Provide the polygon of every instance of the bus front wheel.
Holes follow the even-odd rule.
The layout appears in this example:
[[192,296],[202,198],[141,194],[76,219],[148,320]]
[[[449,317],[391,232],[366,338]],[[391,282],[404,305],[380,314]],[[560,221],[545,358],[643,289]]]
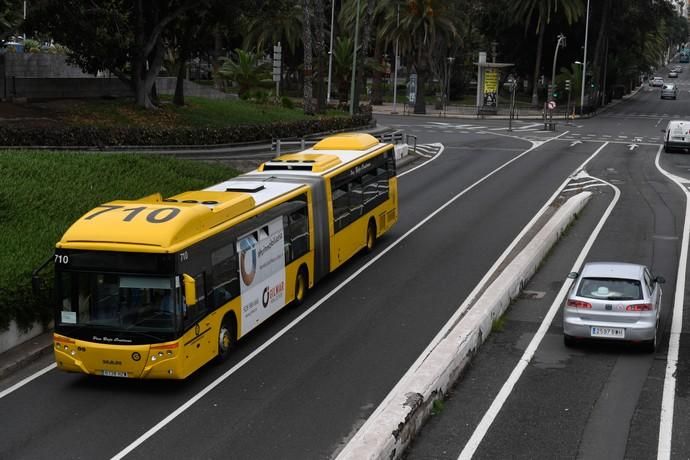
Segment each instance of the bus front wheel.
[[218,337],[218,351],[217,360],[220,362],[224,361],[229,355],[232,348],[236,340],[234,323],[227,315],[223,320],[220,327]]

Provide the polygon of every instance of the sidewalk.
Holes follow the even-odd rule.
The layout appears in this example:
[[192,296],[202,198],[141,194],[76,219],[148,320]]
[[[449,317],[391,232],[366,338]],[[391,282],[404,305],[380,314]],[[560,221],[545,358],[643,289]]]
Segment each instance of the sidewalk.
[[[391,115],[399,115],[421,117],[438,117],[468,119],[509,119],[508,108],[499,108],[497,115],[483,114],[477,114],[477,110],[476,106],[450,104],[446,110],[439,109],[432,105],[427,105],[426,110],[426,114],[417,114],[413,113],[413,107],[406,103],[400,102],[396,104],[395,111],[392,103],[385,102],[380,105],[372,105],[372,114]],[[614,106],[633,97],[642,89],[644,85],[640,85],[629,94],[625,95],[620,99],[611,100],[607,105],[599,108],[591,113],[583,115],[575,115],[573,119],[591,118],[606,110]],[[518,108],[514,120],[543,120],[543,112],[541,109],[529,108]],[[555,122],[563,121],[567,118],[564,111],[556,109],[553,116]]]
[[42,334],[0,354],[0,381],[12,373],[28,365],[42,356],[48,353],[52,350],[53,340],[53,333],[51,331]]

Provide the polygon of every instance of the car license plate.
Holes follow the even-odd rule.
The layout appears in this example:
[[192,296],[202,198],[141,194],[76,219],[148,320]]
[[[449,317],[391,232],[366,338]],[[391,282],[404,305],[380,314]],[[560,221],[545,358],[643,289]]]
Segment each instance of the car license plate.
[[619,338],[625,338],[625,328],[600,327],[591,327],[591,336],[594,337]]
[[124,377],[124,378],[128,377],[128,373],[123,371],[119,371],[101,370],[101,375],[109,377]]

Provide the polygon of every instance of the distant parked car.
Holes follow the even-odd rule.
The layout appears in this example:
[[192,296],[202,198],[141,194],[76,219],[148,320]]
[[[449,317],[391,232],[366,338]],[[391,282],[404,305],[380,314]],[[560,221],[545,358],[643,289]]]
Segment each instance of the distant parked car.
[[667,83],[662,86],[660,98],[663,99],[668,98],[676,100],[677,98],[678,93],[677,86],[674,84]]
[[565,304],[563,318],[564,344],[571,347],[577,339],[603,339],[607,340],[641,342],[647,351],[654,352],[657,345],[662,293],[661,286],[665,281],[663,277],[653,276],[647,266],[635,264],[616,262],[593,262],[585,265],[580,273],[572,273],[568,276],[575,279]]
[[674,70],[670,70],[668,74],[668,77],[671,78],[678,78],[678,72]]
[[669,153],[679,150],[684,150],[690,148],[690,121],[680,120],[671,120],[668,124],[666,129],[661,131],[665,133],[664,140],[664,152]]
[[661,77],[655,76],[650,80],[649,85],[655,87],[659,87],[663,86],[664,82],[663,78]]
[[683,71],[682,67],[680,66],[675,66],[672,70],[678,73],[682,73]]

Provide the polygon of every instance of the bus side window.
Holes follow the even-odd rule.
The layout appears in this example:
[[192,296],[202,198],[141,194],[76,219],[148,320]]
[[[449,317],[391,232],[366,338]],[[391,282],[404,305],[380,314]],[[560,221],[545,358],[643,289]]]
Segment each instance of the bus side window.
[[305,206],[284,217],[285,241],[285,250],[286,264],[300,257],[309,251],[309,233],[308,226],[307,207]]
[[340,186],[332,191],[333,205],[333,209],[334,229],[336,232],[346,226],[350,222],[349,213],[349,194],[350,184],[348,183]]
[[231,243],[216,250],[211,253],[212,268],[211,275],[211,296],[213,300],[213,308],[217,308],[221,306],[239,295],[239,291],[238,260],[234,242]]

